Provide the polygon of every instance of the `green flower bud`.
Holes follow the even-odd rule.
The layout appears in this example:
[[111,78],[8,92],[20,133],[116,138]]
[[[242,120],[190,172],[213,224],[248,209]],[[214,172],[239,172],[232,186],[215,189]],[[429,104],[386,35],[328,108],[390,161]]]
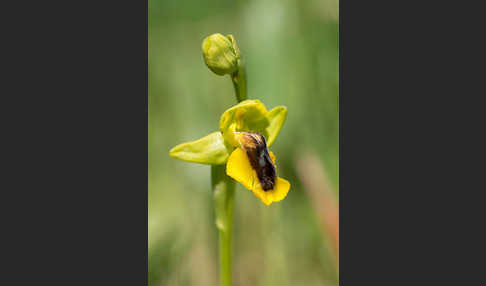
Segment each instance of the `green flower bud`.
[[202,47],[203,54],[204,60],[209,69],[218,75],[232,74],[238,70],[238,60],[239,58],[237,49],[232,37],[230,34],[227,38],[221,34],[217,33],[207,37],[203,40]]

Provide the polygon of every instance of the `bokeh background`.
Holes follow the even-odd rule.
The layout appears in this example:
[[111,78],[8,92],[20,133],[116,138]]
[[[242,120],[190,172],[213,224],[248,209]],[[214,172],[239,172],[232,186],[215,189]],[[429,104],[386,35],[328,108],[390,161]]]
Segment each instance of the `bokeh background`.
[[201,45],[203,38],[215,32],[234,35],[247,67],[249,99],[259,99],[270,109],[278,105],[285,105],[288,109],[287,120],[272,148],[277,157],[278,174],[291,182],[291,189],[285,200],[267,207],[250,192],[237,183],[235,199],[233,277],[234,285],[338,285],[338,201],[339,125],[338,0],[204,0],[148,0],[149,7],[148,40],[149,94],[148,143],[149,157],[148,223],[149,285],[218,285],[218,248],[210,185],[210,166],[187,163],[168,157],[170,148],[180,143],[197,139],[217,130],[220,116],[224,110],[236,103],[232,84],[228,76],[223,77],[213,74],[203,63]]

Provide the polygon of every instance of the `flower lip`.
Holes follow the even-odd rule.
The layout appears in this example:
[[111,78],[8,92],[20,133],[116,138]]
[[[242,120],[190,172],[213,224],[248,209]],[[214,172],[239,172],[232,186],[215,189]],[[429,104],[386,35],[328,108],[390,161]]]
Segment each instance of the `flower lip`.
[[[246,153],[242,148],[236,148],[229,157],[226,167],[226,174],[243,185],[247,189],[249,190],[267,206],[274,202],[278,202],[284,199],[287,195],[290,189],[290,183],[286,180],[276,176],[274,188],[266,191],[262,189],[262,185],[255,171],[252,166]],[[276,165],[276,157],[270,150],[269,155],[275,167]]]
[[263,190],[266,191],[273,189],[275,185],[276,175],[276,171],[275,166],[272,161],[270,157],[265,138],[263,135],[257,132],[237,132],[236,137],[240,144],[241,148],[245,151],[250,163],[252,168],[254,169],[261,184]]

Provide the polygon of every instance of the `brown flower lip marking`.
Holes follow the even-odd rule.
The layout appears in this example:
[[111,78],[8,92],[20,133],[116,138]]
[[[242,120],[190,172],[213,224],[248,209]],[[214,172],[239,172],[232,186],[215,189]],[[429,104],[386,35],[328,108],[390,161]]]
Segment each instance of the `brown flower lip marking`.
[[265,137],[261,134],[256,132],[241,132],[239,137],[240,139],[239,141],[242,148],[246,153],[253,169],[255,170],[263,190],[266,191],[273,189],[275,185],[276,175],[276,170],[274,165],[271,160],[266,143]]

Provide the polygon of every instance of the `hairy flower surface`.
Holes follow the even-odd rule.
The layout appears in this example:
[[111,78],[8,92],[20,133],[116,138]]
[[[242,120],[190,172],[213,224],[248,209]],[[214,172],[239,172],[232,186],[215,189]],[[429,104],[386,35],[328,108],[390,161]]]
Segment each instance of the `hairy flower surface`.
[[[276,176],[275,169],[276,171],[275,156],[272,152],[268,152],[270,159],[268,163],[264,159],[265,155],[264,151],[253,151],[254,149],[246,147],[245,143],[241,142],[242,147],[236,149],[231,153],[226,166],[226,174],[240,183],[246,188],[252,191],[254,195],[258,197],[261,201],[267,205],[269,205],[273,202],[277,202],[285,198],[290,188],[290,183],[286,180]],[[268,168],[267,164],[271,164],[271,169],[274,169],[270,173],[260,170]],[[251,159],[254,156],[256,162],[253,164]],[[265,183],[266,180],[271,180],[271,183]],[[244,141],[246,139],[240,139],[240,141]],[[256,154],[250,154],[253,152]],[[259,174],[261,171],[263,174]]]
[[221,132],[214,132],[198,140],[181,144],[173,148],[170,152],[170,156],[184,161],[214,165],[226,164],[226,173],[245,187],[250,190],[266,205],[282,200],[290,190],[290,183],[276,175],[276,159],[273,153],[268,150],[275,140],[286,119],[287,111],[286,107],[279,106],[267,111],[266,107],[258,100],[245,100],[225,111],[221,117],[219,126]]

